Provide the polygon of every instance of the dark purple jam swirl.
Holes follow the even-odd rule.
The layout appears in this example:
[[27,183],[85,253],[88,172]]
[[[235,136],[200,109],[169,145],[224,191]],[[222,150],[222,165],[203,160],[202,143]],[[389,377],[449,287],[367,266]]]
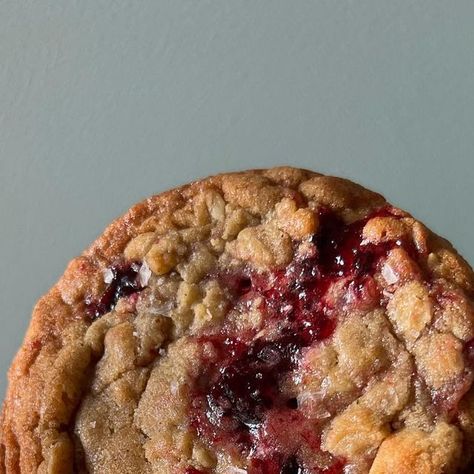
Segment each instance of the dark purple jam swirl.
[[87,298],[86,303],[87,313],[92,320],[94,320],[105,314],[113,309],[119,299],[123,297],[129,296],[144,289],[140,282],[139,276],[140,264],[136,262],[125,264],[120,264],[114,265],[109,268],[112,274],[111,280],[102,295],[97,299]]

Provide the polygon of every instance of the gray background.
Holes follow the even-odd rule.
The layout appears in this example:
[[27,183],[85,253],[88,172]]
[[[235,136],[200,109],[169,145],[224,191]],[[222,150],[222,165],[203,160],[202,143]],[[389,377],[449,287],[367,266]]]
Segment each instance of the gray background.
[[474,179],[474,1],[296,1],[189,1],[5,0],[0,2],[0,313],[0,392],[4,391],[4,373],[24,333],[34,301],[58,279],[68,260],[89,244],[114,217],[145,196],[201,176],[222,171],[289,163],[351,178],[383,193],[394,203],[409,210],[452,241],[467,258],[474,262],[474,228],[471,212],[471,189]]

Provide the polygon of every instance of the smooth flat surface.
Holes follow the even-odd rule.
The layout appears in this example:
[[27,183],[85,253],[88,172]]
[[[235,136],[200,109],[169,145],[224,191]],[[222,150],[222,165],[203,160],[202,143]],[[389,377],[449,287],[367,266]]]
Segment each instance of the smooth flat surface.
[[113,218],[144,197],[198,177],[229,170],[290,164],[350,178],[381,192],[449,239],[472,263],[474,259],[474,225],[471,188],[474,182],[474,3],[470,1],[269,1],[109,1],[82,0],[65,2],[16,0],[0,2],[0,295],[1,309],[0,354],[0,391],[4,393],[4,374],[23,336],[34,302],[58,279],[69,259],[83,250]]

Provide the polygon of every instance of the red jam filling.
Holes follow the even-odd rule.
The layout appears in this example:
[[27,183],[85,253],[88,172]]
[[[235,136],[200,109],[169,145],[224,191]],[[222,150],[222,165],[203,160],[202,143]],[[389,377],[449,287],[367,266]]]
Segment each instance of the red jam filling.
[[98,299],[87,298],[86,303],[87,313],[90,318],[94,320],[112,310],[118,300],[122,297],[129,296],[143,289],[143,287],[140,283],[139,276],[140,264],[136,262],[126,264],[119,264],[111,266],[109,269],[112,273],[112,279],[103,293]]
[[277,407],[284,401],[280,399],[278,387],[280,373],[286,373],[296,365],[298,353],[303,344],[298,335],[292,336],[288,335],[274,341],[265,341],[258,338],[250,347],[236,340],[225,339],[223,349],[223,356],[229,348],[234,358],[229,364],[221,368],[218,378],[210,388],[207,397],[208,411],[207,416],[215,421],[217,426],[227,418],[232,418],[234,424],[238,431],[248,431],[257,426],[263,421],[265,413],[270,409]]
[[[204,375],[197,381],[193,407],[192,423],[202,437],[216,447],[250,457],[249,474],[286,474],[341,473],[344,465],[343,461],[321,451],[316,419],[310,421],[298,407],[297,399],[283,387],[298,366],[302,350],[331,336],[337,324],[338,305],[329,296],[331,285],[341,283],[353,304],[380,305],[380,296],[373,276],[381,260],[385,258],[391,249],[401,245],[410,255],[417,255],[412,243],[399,241],[390,241],[375,245],[363,243],[362,230],[369,219],[376,216],[398,217],[385,208],[349,225],[331,211],[323,210],[319,213],[320,228],[310,241],[314,244],[313,252],[297,258],[287,268],[263,275],[250,272],[239,275],[221,275],[221,281],[235,298],[235,307],[258,297],[265,325],[253,334],[230,334],[226,331],[198,338],[200,343],[212,346],[214,355],[211,362],[203,355]],[[305,455],[308,451],[318,452],[323,461],[313,462]],[[268,331],[264,331],[273,326],[276,331]]]

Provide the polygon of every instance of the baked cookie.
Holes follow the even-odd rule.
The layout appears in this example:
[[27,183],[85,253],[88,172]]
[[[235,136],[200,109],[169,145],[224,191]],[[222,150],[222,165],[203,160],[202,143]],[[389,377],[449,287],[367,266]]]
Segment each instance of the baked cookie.
[[233,474],[400,473],[425,474],[471,472],[474,468],[474,335],[474,272],[449,244],[405,212],[388,204],[381,196],[343,179],[287,167],[214,176],[145,200],[109,226],[100,238],[82,255],[71,262],[62,278],[36,305],[25,340],[9,372],[9,385],[1,421],[0,471],[7,473]]

